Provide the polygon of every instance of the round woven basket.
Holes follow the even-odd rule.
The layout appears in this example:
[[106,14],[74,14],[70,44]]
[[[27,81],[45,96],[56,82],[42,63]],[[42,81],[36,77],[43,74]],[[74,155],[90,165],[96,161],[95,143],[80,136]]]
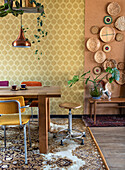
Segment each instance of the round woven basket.
[[108,69],[106,68],[108,67],[112,68],[116,67],[116,61],[113,59],[106,59],[103,64],[104,70]]
[[92,52],[96,52],[100,47],[100,42],[98,38],[91,37],[93,38],[89,38],[86,45],[87,45],[87,49]]
[[124,62],[120,62],[117,64],[117,68],[120,70],[125,70],[125,63]]
[[111,51],[111,46],[109,44],[105,44],[103,47],[103,51],[106,52],[106,53]]
[[92,34],[98,34],[99,32],[99,27],[97,26],[92,26],[90,30]]
[[96,76],[97,75],[101,74],[102,70],[103,69],[99,66],[97,66],[93,68],[93,72]]
[[103,51],[99,50],[101,51],[97,51],[94,56],[94,60],[98,63],[103,63],[104,62],[106,58],[106,55]]
[[115,31],[113,27],[110,27],[106,26],[108,27],[103,27],[100,32],[100,37],[103,42],[110,42],[114,40],[115,36]]
[[121,85],[125,84],[125,73],[122,71],[120,71],[120,78],[118,82],[116,79],[116,82],[120,85]]
[[125,16],[122,16],[118,18],[115,23],[115,27],[119,30],[121,31],[125,31]]
[[107,11],[110,15],[114,16],[118,15],[121,11],[121,9],[120,5],[116,2],[111,2],[107,7]]
[[118,40],[119,42],[123,40],[124,38],[124,34],[120,33],[117,33],[115,38],[117,42]]

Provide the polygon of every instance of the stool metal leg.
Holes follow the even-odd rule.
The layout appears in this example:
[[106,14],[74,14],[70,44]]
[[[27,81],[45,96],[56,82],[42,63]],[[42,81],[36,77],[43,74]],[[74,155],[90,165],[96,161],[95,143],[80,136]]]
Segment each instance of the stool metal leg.
[[[76,129],[72,129],[72,116],[71,109],[69,109],[68,124],[68,129],[61,130],[57,133],[67,130],[68,132],[67,136],[64,136],[66,137],[61,140],[61,145],[63,146],[64,145],[63,142],[69,138],[70,139],[76,139],[81,140],[81,145],[84,145],[84,139],[82,139],[82,137],[86,137],[85,132],[81,132],[81,131]],[[73,134],[72,130],[78,131],[80,133],[77,133]]]
[[69,113],[68,120],[69,128],[68,126],[69,130],[69,134],[71,134],[72,130],[72,116],[71,109],[69,109]]
[[33,123],[33,108],[31,106],[31,110],[32,120]]
[[6,149],[6,126],[5,125],[3,126],[4,130],[4,146]]

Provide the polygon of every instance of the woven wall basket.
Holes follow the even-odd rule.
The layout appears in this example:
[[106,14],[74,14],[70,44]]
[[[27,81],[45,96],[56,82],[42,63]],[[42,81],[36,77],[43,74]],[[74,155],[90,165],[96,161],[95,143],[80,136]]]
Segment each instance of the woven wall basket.
[[100,47],[100,42],[98,38],[97,38],[91,37],[93,38],[89,38],[86,45],[88,50],[92,52],[96,52]]
[[115,27],[119,30],[121,31],[125,31],[125,16],[122,16],[118,18],[115,23]]
[[118,15],[121,11],[121,7],[120,6],[117,2],[114,2],[110,3],[107,7],[107,11],[110,15],[114,16]]

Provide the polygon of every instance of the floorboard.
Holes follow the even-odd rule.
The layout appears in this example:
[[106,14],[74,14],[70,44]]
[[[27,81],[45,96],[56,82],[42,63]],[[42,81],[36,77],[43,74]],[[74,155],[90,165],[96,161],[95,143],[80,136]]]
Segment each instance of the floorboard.
[[125,127],[90,127],[91,130],[102,152],[110,169],[111,170],[125,170]]

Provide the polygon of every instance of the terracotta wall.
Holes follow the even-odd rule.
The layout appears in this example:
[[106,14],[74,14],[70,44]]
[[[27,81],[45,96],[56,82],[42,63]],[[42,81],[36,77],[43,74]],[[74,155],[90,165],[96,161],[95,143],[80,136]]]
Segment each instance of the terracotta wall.
[[[84,0],[41,0],[45,8],[46,17],[43,20],[43,27],[48,33],[47,37],[42,38],[40,43],[38,45],[38,49],[42,52],[42,56],[40,55],[38,56],[33,53],[37,48],[35,43],[30,49],[13,48],[11,44],[17,37],[19,33],[20,25],[20,17],[15,17],[11,14],[3,18],[0,18],[0,80],[9,80],[10,85],[15,84],[19,85],[23,81],[34,80],[43,82],[43,86],[62,86],[62,97],[55,99],[51,99],[50,109],[52,114],[67,114],[66,110],[59,108],[59,103],[67,101],[76,102],[81,104],[82,108],[74,111],[74,114],[83,114],[84,110],[83,105],[83,95],[84,91],[82,82],[78,84],[72,88],[67,87],[67,81],[72,78],[73,74],[82,74],[84,67]],[[26,34],[30,41],[34,40],[34,36],[37,32],[37,22],[36,18],[40,15],[38,14],[29,14],[23,14],[23,25],[26,27],[30,27]],[[0,0],[1,5],[3,1]],[[40,60],[37,59],[40,57]]]
[[[86,0],[85,3],[85,65],[84,67],[85,71],[91,70],[92,71],[95,66],[101,66],[101,64],[96,63],[94,60],[94,55],[95,53],[90,52],[86,47],[86,43],[88,39],[92,37],[96,37],[99,38],[101,45],[99,49],[100,50],[102,50],[103,45],[106,44],[106,43],[102,42],[100,39],[99,34],[95,35],[94,35],[90,32],[90,28],[93,26],[98,26],[100,29],[105,26],[108,26],[108,25],[105,24],[103,20],[104,17],[109,15],[107,12],[107,5],[112,2],[114,2],[114,0]],[[113,59],[117,62],[116,63],[125,61],[125,38],[124,39],[124,40],[120,42],[117,42],[116,40],[112,40],[114,41],[107,43],[108,44],[111,46],[111,51],[108,53],[106,53],[106,58],[109,59]],[[125,34],[125,32],[122,32],[114,28],[114,23],[118,17],[124,15],[125,17],[125,1],[123,0],[119,0],[115,1],[118,2],[121,7],[121,12],[116,16],[114,16],[112,17],[113,21],[109,26],[112,26],[115,30],[116,33],[123,33],[125,37]],[[98,109],[98,113],[101,114],[105,114],[118,113],[118,109],[109,109],[103,106]],[[114,88],[112,94],[113,97],[120,96],[121,85],[120,85],[115,82],[113,82],[112,85]],[[85,113],[87,114],[89,113],[88,108],[88,97],[90,97],[88,89],[88,86],[86,86],[85,99]],[[106,82],[107,82],[106,78],[105,81]]]

